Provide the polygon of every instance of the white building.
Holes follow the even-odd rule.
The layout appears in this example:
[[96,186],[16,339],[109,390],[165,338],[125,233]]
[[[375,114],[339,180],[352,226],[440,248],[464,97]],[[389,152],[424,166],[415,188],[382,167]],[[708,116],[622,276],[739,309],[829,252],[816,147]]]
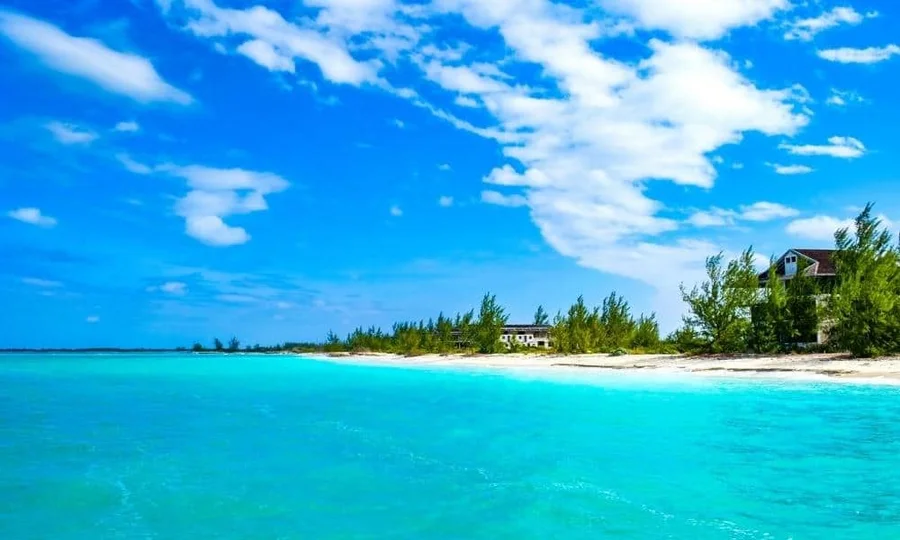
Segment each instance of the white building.
[[501,337],[501,341],[505,346],[509,347],[511,343],[515,342],[524,347],[547,348],[551,348],[550,325],[504,325]]

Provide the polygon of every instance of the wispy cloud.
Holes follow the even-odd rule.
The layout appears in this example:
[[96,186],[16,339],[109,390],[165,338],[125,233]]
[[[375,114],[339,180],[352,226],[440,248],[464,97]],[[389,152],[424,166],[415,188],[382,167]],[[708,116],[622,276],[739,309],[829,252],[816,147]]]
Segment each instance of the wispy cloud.
[[900,54],[900,46],[893,44],[882,47],[870,47],[862,49],[852,48],[847,47],[831,49],[819,50],[818,53],[819,57],[829,61],[848,64],[869,64],[882,62],[890,59],[894,56]]
[[864,144],[860,141],[852,137],[835,136],[828,138],[828,145],[795,145],[784,143],[778,146],[794,155],[811,156],[828,156],[837,158],[850,159],[861,157],[866,151]]
[[454,198],[451,196],[441,196],[438,200],[438,202],[439,206],[444,207],[449,207],[453,206],[454,202]]
[[524,196],[517,194],[506,195],[494,190],[486,190],[481,192],[481,201],[488,204],[510,207],[519,207],[528,205],[528,200]]
[[85,321],[89,324],[95,324],[100,322],[100,317],[95,315],[91,315],[91,316],[86,317]]
[[403,211],[402,210],[399,206],[395,205],[394,205],[390,207],[389,211],[390,215],[395,217],[399,217],[403,215]]
[[140,126],[137,122],[133,121],[121,121],[114,127],[114,131],[128,133],[132,133],[140,131]]
[[819,32],[842,25],[858,25],[866,19],[878,17],[878,13],[874,11],[861,14],[851,7],[842,6],[823,13],[817,17],[794,20],[784,37],[789,40],[811,41]]
[[13,219],[29,224],[47,228],[53,227],[57,224],[57,220],[52,217],[44,215],[40,209],[32,207],[27,207],[14,210],[8,212],[7,216]]
[[713,208],[709,210],[697,211],[688,218],[687,222],[693,226],[702,228],[734,225],[738,221],[765,222],[797,216],[800,212],[795,209],[781,204],[764,201],[760,201],[749,205],[740,206],[738,210],[730,210],[718,208]]
[[808,174],[815,171],[814,169],[808,166],[802,165],[791,165],[771,164],[776,174],[785,175],[797,175]]
[[98,134],[90,130],[71,124],[54,121],[47,124],[45,127],[59,143],[67,145],[82,144],[84,145],[89,144],[98,138]]
[[21,278],[21,283],[28,285],[41,288],[60,288],[64,285],[61,282],[57,281],[38,278],[30,277],[25,277]]
[[9,11],[0,10],[0,32],[16,45],[36,56],[47,66],[56,71],[87,80],[111,92],[123,95],[140,102],[172,102],[187,105],[193,101],[190,95],[163,80],[149,60],[139,55],[112,50],[99,40],[69,35],[58,27],[44,21]]
[[788,224],[786,228],[786,232],[791,235],[801,238],[825,242],[833,240],[836,231],[843,228],[852,227],[854,223],[852,219],[840,219],[828,216],[821,215],[817,216],[795,220]]

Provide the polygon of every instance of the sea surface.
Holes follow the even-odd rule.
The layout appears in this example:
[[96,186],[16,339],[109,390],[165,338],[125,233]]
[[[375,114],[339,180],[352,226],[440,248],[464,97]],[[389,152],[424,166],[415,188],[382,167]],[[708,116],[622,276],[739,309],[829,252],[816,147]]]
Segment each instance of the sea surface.
[[651,539],[900,539],[900,388],[887,386],[714,379],[670,375],[576,372],[556,373],[410,369],[335,364],[284,356],[34,354],[0,356],[0,539],[463,539],[567,539],[628,538]]

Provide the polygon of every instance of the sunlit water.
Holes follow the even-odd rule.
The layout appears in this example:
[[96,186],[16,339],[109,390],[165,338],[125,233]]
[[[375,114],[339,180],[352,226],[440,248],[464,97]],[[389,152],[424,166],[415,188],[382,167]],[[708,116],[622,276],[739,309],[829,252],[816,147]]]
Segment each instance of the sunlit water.
[[900,538],[900,391],[897,387],[765,381],[733,381],[669,376],[578,373],[557,377],[486,371],[401,369],[339,365],[288,357],[168,355],[0,355],[0,539],[83,539],[116,538],[200,539],[504,538],[871,539]]

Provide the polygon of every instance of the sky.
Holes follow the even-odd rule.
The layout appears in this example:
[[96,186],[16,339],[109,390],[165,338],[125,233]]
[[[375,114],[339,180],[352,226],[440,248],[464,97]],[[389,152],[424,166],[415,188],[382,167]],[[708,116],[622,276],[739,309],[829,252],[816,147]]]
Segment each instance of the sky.
[[634,314],[655,312],[664,331],[675,329],[684,310],[678,286],[702,280],[705,258],[754,246],[760,263],[793,247],[830,247],[833,234],[870,201],[889,228],[900,218],[896,127],[899,123],[900,5],[884,0],[568,0],[129,0],[3,0],[0,11],[0,347],[176,346],[236,336],[245,344],[321,340],[326,333],[469,310],[488,291],[495,294],[514,322],[529,322],[539,304],[552,313],[566,309],[580,293],[593,305],[615,290],[630,301]]

